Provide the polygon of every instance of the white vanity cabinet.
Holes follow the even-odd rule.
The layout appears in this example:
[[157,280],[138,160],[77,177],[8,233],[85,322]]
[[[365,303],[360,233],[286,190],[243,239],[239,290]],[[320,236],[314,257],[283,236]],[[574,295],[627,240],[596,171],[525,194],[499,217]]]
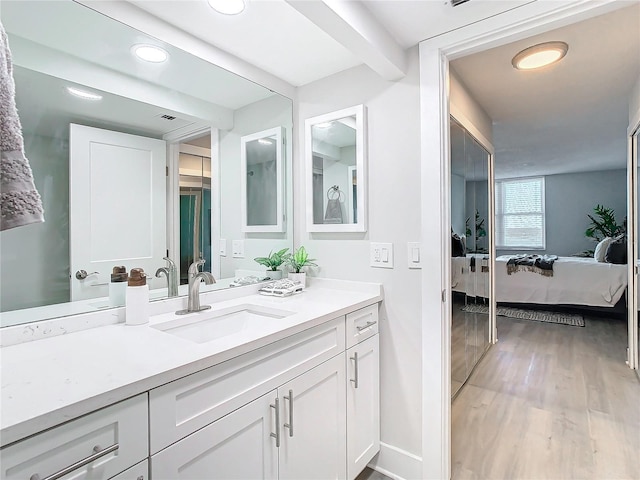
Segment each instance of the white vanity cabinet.
[[145,466],[121,476],[115,477],[127,469],[148,458],[148,407],[147,394],[142,394],[79,418],[3,448],[0,452],[2,479],[11,480],[80,479],[98,480],[115,478],[126,480],[139,478],[139,470],[147,478]]
[[282,425],[279,455],[279,480],[286,480],[341,480],[346,478],[346,432],[344,352],[277,389],[281,409],[280,420]]
[[347,429],[347,477],[352,480],[360,473],[378,452],[380,448],[380,397],[379,362],[378,307],[375,305],[347,315],[347,327],[348,337],[347,341],[354,345],[346,351],[346,407]]

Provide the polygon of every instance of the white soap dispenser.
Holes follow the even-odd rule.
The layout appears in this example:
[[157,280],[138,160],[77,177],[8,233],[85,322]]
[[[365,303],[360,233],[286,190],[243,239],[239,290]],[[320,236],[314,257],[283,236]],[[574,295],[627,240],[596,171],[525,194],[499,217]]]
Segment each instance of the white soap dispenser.
[[142,325],[149,322],[149,290],[146,281],[146,275],[142,268],[132,268],[128,278],[128,285],[126,291],[125,314],[125,321],[126,325]]
[[115,307],[125,305],[126,293],[128,282],[128,276],[125,266],[114,266],[111,274],[109,286],[109,305]]

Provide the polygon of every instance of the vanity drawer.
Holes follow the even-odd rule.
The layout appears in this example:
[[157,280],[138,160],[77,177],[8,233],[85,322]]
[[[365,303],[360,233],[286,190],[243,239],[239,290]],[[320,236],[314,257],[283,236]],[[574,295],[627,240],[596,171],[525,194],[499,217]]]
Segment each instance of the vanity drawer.
[[[111,478],[133,465],[145,459],[148,455],[148,418],[147,395],[143,394],[87,415],[4,448],[0,452],[3,479],[43,479],[65,470],[70,470],[65,476],[53,478],[100,480]],[[90,463],[82,464],[91,458],[95,458]]]
[[319,364],[345,351],[345,340],[344,317],[340,317],[323,324],[191,375],[150,391],[150,437],[151,455],[270,391]]
[[351,313],[346,316],[346,347],[347,349],[372,336],[378,333],[378,303],[369,306]]

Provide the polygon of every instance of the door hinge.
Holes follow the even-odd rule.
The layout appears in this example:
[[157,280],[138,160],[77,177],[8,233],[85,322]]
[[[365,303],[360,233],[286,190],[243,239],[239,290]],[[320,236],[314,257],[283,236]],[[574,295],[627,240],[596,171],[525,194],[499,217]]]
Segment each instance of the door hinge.
[[447,302],[446,301],[446,290],[442,290],[441,295],[442,304],[443,303]]
[[169,175],[169,168],[168,166],[164,167],[166,168],[166,177],[170,176]]

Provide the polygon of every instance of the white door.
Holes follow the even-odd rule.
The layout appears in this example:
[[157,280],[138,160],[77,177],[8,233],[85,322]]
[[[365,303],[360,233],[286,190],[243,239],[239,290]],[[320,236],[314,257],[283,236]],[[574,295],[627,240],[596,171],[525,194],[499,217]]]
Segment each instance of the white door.
[[[108,296],[108,284],[113,267],[117,265],[126,265],[127,271],[135,267],[142,267],[150,276],[150,288],[166,286],[153,276],[157,268],[163,266],[166,250],[166,143],[160,140],[78,125],[70,124],[70,233],[71,301]],[[83,279],[76,273],[84,270],[89,275]]]
[[321,480],[344,479],[346,475],[346,438],[345,385],[345,357],[343,353],[320,365],[279,388],[278,393],[281,409],[281,445],[279,451],[279,460],[280,480]]
[[155,480],[256,480],[261,479],[276,480],[278,476],[278,456],[275,438],[271,436],[271,432],[275,432],[275,412],[271,405],[275,405],[276,392],[274,391],[259,398],[161,451],[151,457],[151,477]]
[[347,364],[347,451],[347,479],[354,480],[378,452],[380,448],[380,421],[379,356],[379,335],[375,335],[347,350],[346,360]]

